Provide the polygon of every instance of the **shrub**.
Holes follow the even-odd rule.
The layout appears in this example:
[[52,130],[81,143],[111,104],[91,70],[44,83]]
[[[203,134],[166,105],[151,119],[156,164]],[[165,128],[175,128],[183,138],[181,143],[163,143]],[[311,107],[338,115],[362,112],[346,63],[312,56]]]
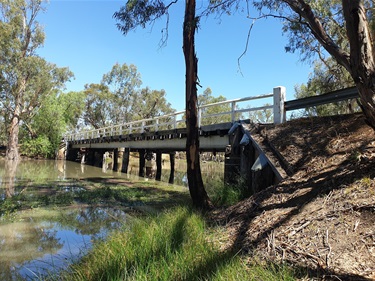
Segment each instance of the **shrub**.
[[21,149],[21,153],[26,156],[31,157],[53,158],[54,154],[54,149],[51,144],[48,138],[47,137],[42,135],[43,136],[38,136],[37,138],[31,139],[29,138],[25,140],[22,144]]

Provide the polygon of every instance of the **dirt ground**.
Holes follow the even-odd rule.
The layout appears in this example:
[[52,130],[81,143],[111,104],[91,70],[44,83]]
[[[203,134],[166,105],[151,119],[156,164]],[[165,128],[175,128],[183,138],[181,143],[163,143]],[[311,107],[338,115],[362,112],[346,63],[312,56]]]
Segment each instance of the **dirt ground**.
[[254,253],[277,262],[283,261],[310,272],[312,280],[375,280],[375,131],[367,126],[362,115],[356,115],[310,118],[295,120],[276,126],[260,126],[252,129],[254,138],[258,138],[264,147],[278,151],[278,160],[288,176],[278,185],[270,187],[235,205],[222,210],[216,210],[213,215],[215,220],[226,227],[229,242],[227,246],[238,248],[244,253]]

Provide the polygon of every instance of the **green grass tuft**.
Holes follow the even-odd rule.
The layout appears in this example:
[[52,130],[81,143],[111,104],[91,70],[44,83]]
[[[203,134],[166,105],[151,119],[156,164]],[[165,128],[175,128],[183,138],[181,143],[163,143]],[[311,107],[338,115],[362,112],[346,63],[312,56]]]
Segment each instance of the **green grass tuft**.
[[267,273],[258,270],[259,265],[253,269],[248,266],[240,256],[228,251],[220,251],[214,244],[206,239],[209,230],[204,221],[203,217],[188,207],[176,207],[158,215],[140,219],[135,219],[127,228],[113,234],[107,241],[97,244],[91,252],[83,258],[81,262],[72,266],[69,270],[59,275],[61,280],[176,280],[293,280],[292,275],[284,269],[280,270],[276,267],[271,271],[266,267]]

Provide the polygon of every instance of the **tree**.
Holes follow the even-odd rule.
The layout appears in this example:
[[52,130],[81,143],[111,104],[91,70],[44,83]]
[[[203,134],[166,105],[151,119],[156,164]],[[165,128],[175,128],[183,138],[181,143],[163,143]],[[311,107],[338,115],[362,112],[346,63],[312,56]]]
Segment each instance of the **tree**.
[[112,105],[115,101],[114,102],[115,97],[109,90],[108,86],[101,84],[90,84],[85,86],[84,92],[85,98],[85,110],[83,116],[84,121],[85,125],[89,125],[96,129],[108,126],[111,118],[112,112]]
[[66,126],[66,131],[73,131],[81,125],[82,114],[85,109],[85,96],[83,91],[78,92],[71,91],[67,93],[59,93],[57,97],[58,103],[62,106],[63,118],[65,122]]
[[200,167],[199,152],[199,142],[197,97],[198,71],[198,61],[195,50],[195,33],[198,26],[199,18],[195,16],[196,4],[196,0],[186,0],[185,13],[183,27],[183,51],[185,59],[186,72],[185,93],[186,126],[187,128],[186,154],[187,160],[187,175],[190,194],[194,205],[200,208],[207,209],[211,208],[211,202],[204,188]]
[[[273,121],[273,110],[269,108],[268,108],[260,110],[252,111],[249,112],[248,117],[252,122],[259,123],[272,123]],[[269,106],[272,104],[267,103],[263,105],[265,106]]]
[[[199,208],[206,209],[211,208],[211,202],[205,190],[201,174],[199,155],[198,109],[197,93],[198,75],[198,60],[195,53],[195,33],[200,19],[195,15],[196,5],[196,0],[186,0],[185,13],[183,27],[183,51],[185,59],[186,72],[185,95],[186,124],[187,130],[186,152],[187,156],[187,175],[190,194],[194,205]],[[126,35],[131,30],[139,26],[145,27],[145,25],[164,15],[168,15],[168,9],[172,4],[177,2],[177,0],[166,5],[160,0],[129,0],[114,16],[120,23],[117,24],[118,28]]]
[[230,104],[221,104],[210,107],[204,107],[204,105],[217,103],[221,102],[226,101],[225,97],[221,95],[217,97],[213,97],[211,88],[207,88],[203,93],[198,96],[198,106],[201,111],[201,115],[204,116],[214,115],[218,113],[229,112],[225,115],[215,116],[203,118],[201,120],[201,125],[206,125],[218,123],[231,122],[231,116],[229,113],[231,110]]
[[155,117],[174,112],[171,106],[167,101],[165,97],[166,94],[164,90],[152,90],[147,87],[140,89],[139,87],[142,83],[140,76],[135,65],[124,65],[115,64],[110,72],[104,75],[101,84],[90,84],[85,86],[84,95],[85,93],[85,111],[83,117],[85,125],[90,125],[96,129],[107,126],[114,123],[117,124]]
[[51,93],[53,89],[61,88],[64,84],[73,74],[66,68],[58,68],[53,64],[47,62],[42,58],[36,55],[36,50],[41,47],[44,41],[44,34],[36,19],[39,12],[43,10],[42,4],[42,0],[17,0],[13,1],[1,0],[0,5],[0,76],[1,94],[0,106],[4,112],[5,119],[7,130],[7,143],[6,158],[9,160],[17,160],[19,156],[18,147],[18,141],[20,124],[31,118],[37,111],[47,96]]
[[131,119],[135,121],[138,120],[152,118],[157,116],[161,116],[175,112],[170,103],[165,99],[166,92],[163,90],[152,90],[147,87],[140,90],[137,94],[135,99],[133,103],[132,110],[133,114]]
[[[50,158],[54,157],[59,146],[64,133],[70,130],[74,130],[78,124],[83,111],[84,101],[82,92],[76,92],[62,93],[57,91],[53,91],[49,95],[45,97],[38,110],[33,112],[33,114],[24,119],[20,125],[19,140],[21,150],[21,154],[33,157],[38,157],[38,156]],[[0,138],[0,144],[6,144],[5,133],[5,122],[0,121],[1,131],[3,133]],[[0,115],[0,119],[4,117]]]
[[[321,47],[341,65],[346,69],[352,78],[359,92],[361,108],[369,125],[375,129],[375,61],[373,49],[374,42],[374,38],[371,27],[374,23],[374,2],[367,0],[344,0],[340,1],[336,0],[332,1],[324,0],[307,1],[299,0],[263,0],[259,1],[254,1],[255,6],[261,11],[267,10],[266,14],[260,16],[268,15],[278,17],[284,20],[285,24],[293,31],[289,46],[290,50],[297,49],[303,49],[307,46],[312,49],[316,50],[318,54],[322,54]],[[236,4],[240,1],[230,1],[232,5]],[[269,14],[268,10],[274,11],[276,14]],[[228,2],[219,0],[214,2]],[[224,9],[230,9],[227,5]]]
[[23,122],[20,132],[20,136],[21,150],[23,154],[32,157],[40,156],[46,158],[54,158],[59,147],[64,133],[70,129],[74,128],[78,125],[79,117],[83,111],[83,94],[80,92],[61,93],[56,91],[47,96],[45,101],[34,116],[27,122]]
[[[325,62],[318,60],[315,62],[313,74],[311,74],[307,83],[295,87],[296,95],[295,93],[296,98],[302,98],[319,95],[355,85],[350,75],[342,66],[337,64],[332,58],[328,58]],[[311,116],[321,116],[351,113],[355,111],[359,111],[359,108],[356,102],[352,100],[353,101],[345,101],[312,107],[304,109],[304,114]]]
[[115,124],[125,123],[131,121],[132,121],[132,116],[133,114],[132,109],[134,101],[137,100],[137,94],[140,87],[142,83],[140,75],[137,70],[136,66],[132,64],[128,66],[127,64],[121,64],[116,63],[112,68],[112,70],[103,76],[101,84],[107,87],[113,95],[111,106],[111,121]]

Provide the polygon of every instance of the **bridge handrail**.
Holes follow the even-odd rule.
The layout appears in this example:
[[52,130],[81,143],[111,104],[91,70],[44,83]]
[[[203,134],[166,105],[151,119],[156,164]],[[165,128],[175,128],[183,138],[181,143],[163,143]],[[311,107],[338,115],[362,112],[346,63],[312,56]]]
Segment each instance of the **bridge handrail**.
[[[256,96],[235,99],[218,102],[210,104],[202,105],[198,107],[198,126],[201,127],[203,118],[216,117],[226,115],[230,115],[230,119],[232,123],[236,121],[236,117],[240,113],[273,108],[274,116],[274,120],[280,120],[274,122],[279,122],[283,117],[277,117],[276,114],[283,114],[284,110],[282,108],[278,108],[277,100],[281,106],[283,106],[285,97],[285,87],[274,88],[274,92]],[[183,122],[185,125],[185,121],[184,117],[185,111],[176,112],[160,116],[114,125],[104,127],[66,135],[64,140],[68,141],[90,139],[123,135],[128,135],[136,133],[143,133],[147,131],[147,128],[151,128],[156,132],[162,129],[175,129],[179,128],[179,124]],[[249,108],[237,108],[237,103],[253,100],[268,98],[274,97],[274,104],[261,107]],[[231,106],[230,112],[228,111],[212,114],[203,114],[204,109],[227,104]],[[160,122],[160,120],[165,118],[172,119],[165,122]],[[181,115],[181,120],[176,118]],[[185,126],[180,126],[180,128],[184,128]]]

